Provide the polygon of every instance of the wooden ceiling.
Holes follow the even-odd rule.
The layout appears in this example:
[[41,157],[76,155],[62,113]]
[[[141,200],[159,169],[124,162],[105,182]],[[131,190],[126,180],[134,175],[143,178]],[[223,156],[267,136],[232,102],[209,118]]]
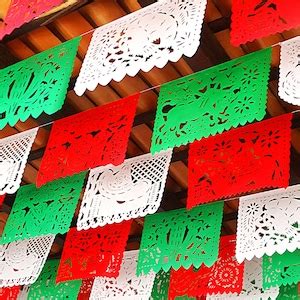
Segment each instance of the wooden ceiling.
[[[80,44],[65,104],[62,110],[51,116],[43,115],[36,120],[30,119],[23,123],[19,122],[14,128],[8,126],[0,132],[0,138],[14,134],[78,112],[86,110],[150,88],[243,55],[272,45],[300,34],[300,28],[267,37],[245,45],[241,47],[233,47],[229,41],[231,5],[231,0],[208,0],[201,40],[201,45],[193,58],[182,58],[176,63],[169,63],[162,69],[154,68],[149,73],[141,72],[135,77],[125,77],[120,83],[112,82],[107,86],[98,86],[94,92],[87,92],[81,97],[76,96],[73,90],[74,83],[77,76],[91,38],[91,34],[85,35]],[[38,53],[137,10],[150,4],[155,1],[149,0],[110,0],[76,1],[71,0],[64,8],[25,25],[3,40],[0,46],[0,69],[5,67],[34,54]],[[149,152],[153,125],[159,88],[155,88],[142,94],[139,104],[127,151],[127,158]],[[162,203],[161,210],[169,210],[184,207],[187,193],[187,147],[176,148],[172,161]],[[300,108],[285,103],[278,97],[277,84],[278,78],[279,46],[273,48],[272,59],[272,70],[269,84],[267,108],[269,117],[278,115]],[[23,184],[34,183],[51,127],[51,125],[40,129],[31,153],[23,178]],[[291,183],[300,183],[300,137],[299,122],[294,122],[292,137]],[[223,234],[236,233],[236,213],[238,205],[238,199],[231,199],[225,202],[223,226],[222,230]],[[128,249],[138,248],[144,219],[136,219],[131,229],[130,239],[128,243]],[[0,214],[2,230],[14,200],[14,195],[6,198]],[[65,236],[59,235],[56,239],[51,252],[51,256],[60,256]],[[4,11],[5,0],[0,6],[0,13]],[[76,223],[76,216],[74,216],[73,227]]]

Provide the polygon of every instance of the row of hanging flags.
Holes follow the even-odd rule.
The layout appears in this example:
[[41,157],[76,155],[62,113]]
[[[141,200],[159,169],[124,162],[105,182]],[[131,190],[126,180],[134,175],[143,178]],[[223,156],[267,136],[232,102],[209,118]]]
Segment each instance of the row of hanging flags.
[[[36,299],[56,297],[72,299],[174,299],[179,297],[217,299],[298,299],[297,284],[300,279],[300,232],[299,227],[300,185],[289,186],[289,174],[292,113],[261,121],[265,116],[268,82],[271,60],[271,47],[162,85],[160,90],[152,140],[151,153],[125,160],[126,149],[140,94],[134,95],[54,122],[35,184],[20,186],[26,162],[38,131],[36,128],[0,140],[0,202],[8,194],[18,192],[0,240],[0,299]],[[106,85],[113,79],[119,81],[127,74],[133,77],[139,70],[148,71],[155,66],[162,67],[169,61],[176,61],[184,54],[192,57],[199,45],[200,32],[206,4],[204,0],[166,1],[156,3],[95,30],[92,40],[75,86],[76,93],[81,96],[86,89],[93,90],[99,84]],[[42,112],[53,114],[63,106],[80,38],[76,38],[0,71],[0,127],[12,126],[31,117],[37,118]],[[250,1],[234,0],[233,4],[232,25],[232,41],[237,45],[271,33],[281,32],[297,25],[300,1]],[[160,205],[172,155],[172,148],[189,143],[187,209],[156,213]],[[300,37],[281,43],[279,94],[282,100],[300,105]],[[12,1],[2,34],[3,35],[63,1],[39,1],[38,10],[34,1],[25,8],[25,1]],[[224,199],[269,188],[273,190],[240,197],[236,235],[220,237]],[[124,252],[133,218],[145,217],[140,250]],[[61,258],[46,260],[57,234],[67,234]],[[76,226],[71,228],[71,222],[84,186],[84,191]],[[13,21],[13,14],[20,17]]]

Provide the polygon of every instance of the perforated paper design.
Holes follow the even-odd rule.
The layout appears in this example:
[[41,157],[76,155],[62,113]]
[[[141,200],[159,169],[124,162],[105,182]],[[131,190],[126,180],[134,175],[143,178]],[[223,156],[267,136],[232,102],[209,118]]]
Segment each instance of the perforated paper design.
[[269,288],[272,286],[276,286],[296,284],[300,281],[300,250],[297,250],[293,252],[286,251],[281,255],[276,253],[271,256],[263,256],[263,288]]
[[77,296],[79,292],[81,284],[81,280],[68,281],[68,282],[56,284],[55,279],[57,274],[57,270],[59,262],[59,260],[52,259],[47,261],[43,270],[36,282],[31,285],[28,296],[28,300],[47,299],[60,299],[77,300]]
[[126,74],[134,76],[141,70],[148,72],[155,66],[161,68],[165,66],[168,61],[177,62],[183,54],[189,57],[194,55],[200,43],[200,36],[202,24],[206,6],[206,0],[188,0],[184,1],[176,0],[163,0],[146,7],[106,25],[98,28],[95,31],[77,81],[75,87],[75,91],[78,95],[82,95],[86,89],[90,90],[94,90],[98,84],[107,85],[112,79],[118,81],[122,80]]
[[90,299],[90,295],[92,287],[94,280],[95,279],[85,279],[87,280],[82,280],[82,282],[79,293],[77,299],[78,300],[88,300]]
[[280,291],[278,297],[275,299],[278,300],[299,300],[298,292],[298,288],[297,284],[294,284],[292,285],[281,286],[280,288]]
[[85,172],[77,175],[56,181],[54,181],[38,189],[32,184],[23,186],[19,189],[11,211],[7,220],[0,243],[2,244],[11,242],[49,234],[63,234],[67,232],[70,226],[71,222],[82,188],[85,177]]
[[286,41],[281,44],[280,57],[280,64],[279,68],[280,72],[278,88],[279,88],[279,96],[284,100],[292,104],[296,105],[300,105],[300,36],[296,37],[296,38]]
[[126,160],[123,164],[117,167],[110,165],[91,170],[89,176],[77,223],[78,230],[84,229],[93,228],[107,224],[118,223],[122,221],[144,216],[156,212],[160,205],[171,158],[172,150],[155,155],[147,154]]
[[169,282],[170,278],[170,272],[165,272],[162,270],[161,270],[156,274],[154,282],[150,299],[153,300],[157,300],[168,299]]
[[140,248],[138,264],[137,270],[137,274],[147,274],[152,270],[157,273],[161,269],[168,271],[171,267],[176,270],[181,267],[188,268],[192,265],[197,268],[203,263],[208,266],[212,266],[217,259],[219,244],[220,230],[223,212],[223,202],[212,203],[214,204],[203,205],[190,210],[180,209],[146,216],[144,226]]
[[20,120],[24,123],[29,117],[38,118],[43,112],[50,115],[60,110],[64,102],[78,47],[81,38],[76,38],[21,61],[0,71],[0,129],[4,128],[7,124],[13,126]]
[[12,194],[16,192],[20,185],[21,181],[30,151],[38,130],[38,128],[35,128],[6,138],[0,140],[0,195],[7,193]]
[[20,291],[20,287],[19,286],[15,286],[13,287],[4,287],[0,288],[0,299],[5,300],[16,300]]
[[207,136],[222,132],[238,125],[244,125],[255,120],[261,120],[265,114],[268,78],[270,69],[271,49],[264,49],[228,62],[188,76],[179,79],[166,84],[161,87],[160,91],[152,140],[151,151],[153,153],[189,143]]
[[24,24],[29,22],[35,18],[48,11],[52,8],[61,4],[64,0],[12,0],[6,15],[4,18],[4,21],[0,22],[0,40],[6,35],[10,34],[13,30],[20,27]]
[[0,287],[9,286],[26,285],[35,282],[39,275],[44,265],[56,235],[48,235],[46,236],[40,237],[14,242],[0,246]]
[[189,156],[188,183],[188,194],[187,207],[190,208],[203,203],[208,202],[222,198],[231,197],[246,192],[257,190],[268,187],[286,187],[289,183],[291,124],[292,114],[286,114],[271,119],[228,131],[221,134],[197,141],[190,145]]
[[234,300],[232,299],[241,300],[275,300],[279,293],[279,287],[274,287],[267,290],[263,290],[262,285],[262,274],[261,259],[254,258],[253,260],[249,261],[245,261],[244,277],[243,284],[243,290],[239,295],[235,294],[211,295],[207,295],[207,300],[228,300],[226,299]]
[[300,8],[300,2],[296,0],[232,0],[232,7],[231,30],[231,41],[233,45],[237,46],[241,44],[273,34],[279,33],[292,28],[300,26],[299,14]]
[[177,296],[184,296],[195,297],[208,294],[238,293],[242,291],[244,268],[244,264],[238,264],[235,258],[235,236],[230,235],[221,237],[218,259],[213,266],[209,268],[203,265],[197,270],[192,267],[188,269],[181,268],[176,271],[171,269],[169,293],[169,299],[176,299]]
[[128,299],[139,300],[148,300],[150,296],[155,277],[155,273],[151,272],[147,275],[137,277],[136,273],[136,269],[138,256],[138,251],[129,251],[125,252],[123,261],[119,276],[115,279],[104,277],[96,277],[93,285],[90,299],[93,300],[107,299],[114,300]]
[[117,224],[114,224],[87,230],[88,231],[79,231],[75,228],[71,228],[67,235],[62,254],[57,276],[57,282],[79,279],[86,279],[98,276],[116,277],[118,276],[131,224],[131,220]]
[[237,238],[237,243],[236,256],[238,261],[242,262],[245,258],[249,260],[255,256],[261,258],[264,254],[271,255],[277,252],[281,254],[287,250],[291,252],[295,251],[300,245],[300,185],[291,186],[286,189],[279,189],[243,197],[240,198],[238,215]]
[[37,179],[37,185],[40,186],[55,179],[68,176],[102,165],[112,164],[116,165],[120,164],[124,161],[127,148],[128,140],[132,125],[139,95],[135,95],[110,103],[106,105],[94,108],[54,122],[45,153],[42,160]]

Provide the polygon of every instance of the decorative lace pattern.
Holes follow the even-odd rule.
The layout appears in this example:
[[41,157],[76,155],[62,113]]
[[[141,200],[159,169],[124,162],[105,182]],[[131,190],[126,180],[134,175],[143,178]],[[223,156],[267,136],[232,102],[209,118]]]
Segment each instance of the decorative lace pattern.
[[33,283],[38,277],[44,265],[56,235],[46,235],[48,236],[39,237],[11,243],[3,245],[0,245],[0,286],[13,286]]
[[168,299],[169,282],[170,278],[170,272],[165,272],[162,270],[156,274],[154,282],[150,299],[153,300],[159,300]]
[[0,70],[0,129],[4,128],[8,124],[13,127],[20,119],[23,123],[31,116],[36,119],[39,115],[44,112],[50,115],[58,111],[62,106],[64,102],[78,47],[81,38],[76,38],[71,40],[26,59],[4,69]]
[[147,154],[126,160],[123,164],[117,167],[110,165],[91,170],[89,176],[77,223],[78,230],[93,228],[107,224],[118,223],[122,221],[144,216],[156,212],[159,207],[163,193],[172,153],[170,150],[156,155]]
[[144,226],[140,248],[137,274],[147,274],[152,270],[157,273],[161,269],[168,271],[171,267],[176,270],[181,267],[188,268],[192,265],[197,268],[203,263],[208,266],[212,266],[217,260],[218,254],[220,231],[223,213],[223,202],[217,202],[212,204],[204,205],[195,208],[191,210],[180,209],[146,216]]
[[189,184],[187,206],[189,208],[208,202],[219,199],[233,196],[267,187],[287,187],[289,183],[291,124],[292,114],[286,114],[271,119],[228,131],[221,134],[197,141],[190,145],[189,156],[189,169],[188,178]]
[[120,274],[116,279],[112,279],[107,277],[96,277],[93,285],[90,300],[103,300],[107,299],[114,300],[128,299],[141,300],[148,300],[150,296],[155,277],[155,273],[151,272],[147,275],[136,277],[136,270],[138,255],[138,251],[128,251],[125,252]]
[[69,281],[64,283],[56,284],[55,279],[56,277],[59,260],[48,260],[45,265],[39,277],[36,282],[31,285],[28,296],[28,300],[47,299],[60,299],[77,300],[77,296],[79,292],[81,284],[81,280],[77,280]]
[[295,251],[300,245],[300,185],[291,186],[286,189],[279,189],[266,192],[243,197],[240,198],[238,217],[236,258],[240,262],[246,259],[251,260],[254,256],[261,257],[265,254],[270,256],[276,252],[282,254],[287,250],[291,252]]
[[280,72],[278,89],[279,87],[279,96],[284,100],[292,104],[296,105],[300,105],[300,36],[284,42],[281,45],[280,60],[280,64],[279,68]]
[[0,40],[6,35],[10,34],[13,30],[20,27],[24,24],[29,22],[35,18],[48,11],[54,7],[60,5],[64,0],[12,0],[11,2],[3,23],[0,23]]
[[19,188],[24,171],[31,148],[39,128],[35,128],[6,138],[0,140],[0,195],[7,193],[12,194],[16,192]]
[[63,234],[67,232],[70,226],[71,222],[82,188],[85,177],[85,172],[77,175],[52,182],[38,189],[32,184],[23,186],[19,189],[11,211],[5,226],[3,234],[0,243],[3,244],[11,242],[49,234]]
[[112,164],[117,165],[124,162],[129,136],[133,122],[139,95],[137,94],[109,104],[91,109],[57,121],[53,124],[47,147],[42,160],[37,179],[37,187],[55,179],[68,176],[102,165]]
[[298,292],[298,288],[297,284],[294,284],[292,285],[281,286],[280,288],[280,291],[278,297],[275,299],[278,300],[299,300]]
[[244,268],[244,264],[238,264],[235,258],[235,236],[230,235],[221,237],[220,242],[220,247],[218,259],[210,269],[203,265],[197,271],[192,267],[186,270],[183,267],[176,271],[171,269],[169,293],[169,299],[174,299],[178,296],[184,296],[195,297],[208,294],[240,293],[242,289]]
[[265,289],[269,288],[273,286],[289,285],[300,282],[300,250],[295,250],[297,251],[291,252],[287,251],[281,255],[275,252],[271,257],[267,256],[263,256],[263,286]]
[[269,48],[239,58],[194,74],[187,76],[166,84],[161,87],[159,97],[151,148],[152,153],[182,145],[189,143],[207,136],[222,132],[238,125],[244,125],[255,120],[260,120],[264,117],[267,97],[267,86],[270,67],[271,53],[271,49]]
[[300,8],[300,4],[299,0],[250,0],[252,1],[244,0],[233,0],[232,5],[231,36],[231,43],[236,46],[273,34],[279,33],[300,25],[299,14]]
[[67,235],[64,245],[59,267],[56,281],[59,282],[80,279],[86,279],[98,276],[116,277],[118,276],[130,229],[131,221],[127,221],[118,224],[108,225],[104,227],[99,227],[95,229],[90,229],[86,231],[79,231],[75,228],[71,228]]
[[18,297],[20,291],[20,287],[19,286],[16,286],[12,287],[4,287],[0,288],[0,299],[5,300],[16,300]]
[[82,282],[79,293],[77,299],[78,300],[88,300],[90,299],[90,295],[94,280],[95,279],[85,279],[87,280],[82,280]]
[[122,18],[96,29],[86,55],[78,78],[75,87],[75,91],[78,95],[82,95],[86,89],[93,91],[98,83],[102,85],[107,85],[112,79],[118,81],[122,80],[126,74],[134,76],[141,70],[148,72],[155,66],[162,68],[170,61],[174,62],[178,61],[183,54],[189,57],[194,55],[200,43],[200,34],[207,1],[205,0],[164,0],[148,6]]
[[243,290],[238,296],[237,293],[233,294],[213,295],[207,295],[207,300],[235,300],[233,299],[240,300],[275,300],[279,293],[279,287],[274,287],[267,290],[263,290],[262,285],[262,276],[261,259],[254,258],[253,260],[249,261],[245,261],[244,277],[243,284]]

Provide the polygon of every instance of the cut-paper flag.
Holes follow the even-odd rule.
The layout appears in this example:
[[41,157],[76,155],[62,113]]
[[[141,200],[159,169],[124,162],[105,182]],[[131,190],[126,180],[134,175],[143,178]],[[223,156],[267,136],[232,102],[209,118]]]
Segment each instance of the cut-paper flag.
[[161,270],[156,274],[155,278],[150,299],[153,300],[157,300],[168,299],[169,282],[170,278],[170,272],[165,272],[162,270]]
[[163,193],[172,153],[172,149],[155,155],[148,154],[128,159],[120,166],[109,165],[96,168],[90,171],[89,176],[79,214],[77,222],[77,229],[79,230],[103,226],[107,224],[118,223],[122,221],[145,216],[145,215],[155,213],[159,208]]
[[273,118],[228,131],[217,135],[202,139],[191,144],[189,149],[188,176],[188,192],[187,207],[190,208],[203,203],[228,197],[232,197],[243,193],[257,190],[269,187],[287,187],[289,183],[291,124],[292,114],[286,114],[281,116]]
[[57,284],[55,280],[56,279],[57,271],[59,260],[55,259],[52,259],[47,261],[41,273],[36,282],[31,285],[29,291],[27,300],[48,299],[61,299],[76,300],[80,289],[81,284],[81,280],[75,280]]
[[293,252],[286,251],[282,255],[275,253],[271,256],[263,256],[263,287],[267,289],[273,286],[289,285],[298,283],[300,280],[300,250],[298,249]]
[[14,242],[0,246],[0,287],[15,286],[31,284],[36,281],[42,270],[47,258],[56,235],[46,235],[48,236],[38,237],[21,241]]
[[281,99],[289,103],[300,106],[300,36],[297,37],[286,41],[281,43],[280,57],[279,74],[278,93]]
[[94,33],[77,80],[75,86],[75,93],[82,96],[86,89],[91,91],[95,89],[98,84],[107,85],[111,80],[120,81],[127,75],[134,76],[141,70],[148,73],[155,66],[161,68],[165,66],[168,61],[177,62],[183,54],[189,57],[194,55],[197,50],[200,43],[200,37],[203,19],[207,0],[186,0],[183,2],[180,0],[163,0],[148,6],[117,20],[96,29]]
[[171,267],[177,271],[180,267],[188,268],[192,266],[198,268],[203,263],[208,266],[212,266],[216,261],[218,257],[219,242],[221,225],[223,213],[223,202],[217,202],[215,203],[199,206],[191,210],[182,209],[169,211],[146,216],[144,226],[140,248],[137,270],[137,274],[147,274],[152,270],[157,273],[161,269],[168,271]]
[[266,254],[271,257],[275,252],[282,254],[287,250],[291,252],[295,251],[300,245],[300,185],[296,185],[283,189],[278,189],[242,197],[240,198],[238,214],[236,258],[240,263],[245,259],[250,260],[255,256],[259,258]]
[[13,126],[19,121],[25,122],[29,117],[38,118],[43,112],[50,115],[60,110],[64,102],[78,47],[81,38],[75,38],[64,43],[28,58],[6,68],[0,70],[0,129],[3,129],[7,124]]
[[4,287],[0,288],[0,299],[5,300],[19,300],[18,296],[20,292],[20,288],[19,286],[16,286],[12,287]]
[[236,46],[247,43],[266,36],[278,33],[300,26],[299,12],[300,10],[300,0],[233,0],[232,3],[231,32],[231,43]]
[[10,2],[8,10],[4,17],[0,22],[0,40],[6,35],[12,33],[16,29],[36,18],[48,11],[64,2],[64,0],[10,0]]
[[20,186],[22,178],[29,154],[39,128],[35,128],[1,139],[0,140],[0,195],[8,194],[12,194],[16,192]]
[[271,56],[271,47],[227,62],[185,77],[176,80],[163,85],[160,90],[152,140],[151,153],[155,153],[176,146],[180,146],[230,129],[256,120],[262,120],[265,114],[267,95],[267,86],[269,75]]
[[276,300],[279,293],[279,287],[273,287],[265,291],[262,286],[262,272],[261,259],[254,258],[253,260],[249,261],[245,261],[244,273],[243,284],[243,289],[240,294],[234,293],[230,294],[214,295],[207,295],[206,300],[266,300]]
[[93,285],[90,300],[100,300],[104,299],[115,300],[126,300],[130,299],[135,300],[148,300],[151,295],[152,288],[154,281],[155,277],[155,273],[151,271],[148,275],[136,276],[136,269],[138,257],[138,250],[128,251],[125,252],[119,276],[115,279],[106,277],[96,277]]
[[79,293],[77,299],[78,300],[89,300],[90,298],[91,291],[94,280],[94,278],[90,278],[92,279],[88,279],[82,280],[82,282]]
[[234,235],[220,237],[220,242],[218,259],[213,266],[209,268],[203,265],[198,269],[194,269],[194,267],[187,269],[181,268],[176,271],[172,269],[170,273],[169,299],[176,299],[177,296],[185,296],[194,297],[203,296],[207,294],[216,294],[241,293],[243,286],[244,264],[239,264],[235,258],[235,248],[236,244]]
[[139,98],[139,94],[137,94],[123,99],[64,118],[54,122],[37,177],[37,187],[55,179],[68,176],[102,165],[112,164],[117,165],[124,162],[129,137],[135,114],[137,102]]
[[73,215],[76,208],[83,185],[86,173],[80,173],[80,174],[54,181],[38,189],[33,184],[25,185],[19,189],[4,229],[0,242],[2,244],[24,239],[51,234],[63,234],[67,232],[70,226]]
[[298,289],[298,285],[296,284],[294,284],[292,285],[281,286],[280,288],[280,291],[278,297],[275,299],[278,300],[299,300]]
[[[28,296],[30,287],[30,285],[24,285],[20,291],[18,295],[17,300],[28,300]],[[87,300],[86,298],[85,300]]]
[[97,276],[116,277],[118,276],[130,229],[131,221],[124,221],[124,222],[105,226],[87,230],[79,231],[75,228],[71,228],[67,235],[64,245],[57,276],[56,281],[60,282],[78,279],[88,279]]

